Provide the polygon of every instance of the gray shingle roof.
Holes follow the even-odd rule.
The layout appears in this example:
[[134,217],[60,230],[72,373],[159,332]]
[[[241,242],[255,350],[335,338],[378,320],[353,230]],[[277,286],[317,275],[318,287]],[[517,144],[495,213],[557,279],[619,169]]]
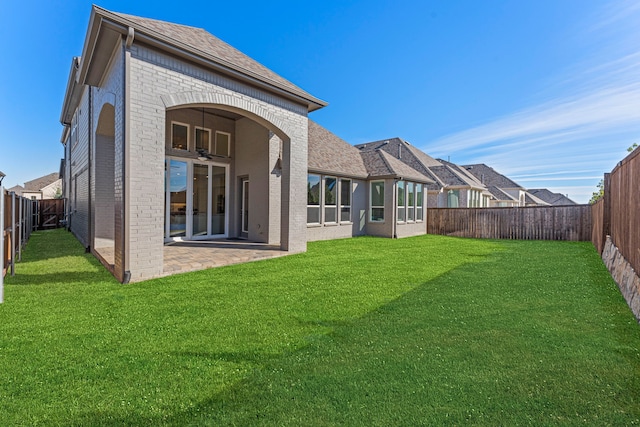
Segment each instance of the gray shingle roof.
[[396,137],[357,145],[355,146],[362,152],[371,152],[379,149],[408,166],[412,168],[431,181],[427,185],[428,190],[439,190],[443,185],[438,178],[429,168],[431,166],[439,166],[440,163],[401,138]]
[[551,204],[546,202],[527,191],[525,193],[525,205],[545,206],[549,206]]
[[433,182],[429,177],[421,173],[397,159],[383,150],[366,150],[360,152],[371,179],[372,178],[392,177],[405,179],[428,184]]
[[20,185],[17,185],[7,189],[5,190],[9,193],[14,192],[17,194],[15,195],[21,196],[25,188]]
[[212,59],[217,63],[274,86],[311,101],[321,107],[328,104],[318,99],[253,59],[208,32],[204,29],[120,13],[109,11],[94,5],[96,11],[106,14],[110,14],[130,25],[138,31],[158,39],[163,39],[170,43],[186,49],[202,57]]
[[494,186],[506,189],[518,188],[519,189],[524,189],[524,188],[507,177],[499,173],[492,168],[484,164],[474,164],[472,165],[466,165],[462,166],[484,184],[488,186]]
[[507,193],[500,188],[496,186],[487,186],[487,189],[496,200],[500,200],[513,201],[518,202],[518,199]]
[[25,192],[39,191],[45,187],[57,181],[60,177],[58,172],[55,172],[35,179],[27,182],[25,182],[24,189]]
[[552,205],[558,206],[567,205],[573,205],[578,204],[572,200],[564,195],[560,193],[554,193],[547,189],[529,189],[528,192],[538,198]]
[[[453,163],[439,159],[438,160],[445,168],[447,172],[446,173],[439,169],[437,170],[449,179],[451,183],[450,186],[459,185],[463,185],[478,189],[485,189],[485,185],[483,184],[471,174],[467,172],[465,168]],[[455,178],[451,178],[452,174]]]
[[335,135],[323,127],[309,119],[308,132],[308,167],[310,171],[335,174],[337,175],[364,178],[368,177],[368,172],[358,149]]

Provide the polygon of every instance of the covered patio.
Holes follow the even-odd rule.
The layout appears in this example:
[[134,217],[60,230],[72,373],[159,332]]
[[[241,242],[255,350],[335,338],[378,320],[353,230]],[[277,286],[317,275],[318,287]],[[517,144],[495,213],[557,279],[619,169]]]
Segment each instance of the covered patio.
[[219,240],[189,241],[174,242],[164,245],[163,254],[163,276],[189,272],[235,264],[243,263],[284,256],[291,253],[283,250],[279,246],[234,239],[217,239]]
[[[163,246],[163,273],[156,277],[161,277],[200,270],[285,256],[291,253],[283,250],[278,246],[238,239],[215,239],[213,240],[187,241],[179,241],[168,243]],[[107,269],[113,270],[114,264],[113,241],[107,241],[101,238],[97,243],[101,244],[94,252]]]

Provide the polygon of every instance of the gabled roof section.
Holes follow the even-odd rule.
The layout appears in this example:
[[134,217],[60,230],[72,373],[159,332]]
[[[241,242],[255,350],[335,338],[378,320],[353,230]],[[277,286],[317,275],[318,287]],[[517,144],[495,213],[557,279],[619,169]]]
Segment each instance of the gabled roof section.
[[[439,171],[444,176],[448,177],[451,186],[463,185],[471,188],[484,190],[487,187],[472,175],[466,172],[464,168],[456,164],[440,159],[436,160],[443,165],[444,169]],[[451,178],[452,174],[455,178]],[[442,171],[447,171],[446,173]]]
[[488,186],[494,186],[506,189],[520,189],[524,190],[524,188],[504,175],[501,174],[485,164],[474,164],[468,165],[461,166],[464,168],[471,174],[476,177],[479,181]]
[[59,179],[59,172],[55,172],[35,179],[24,183],[24,191],[30,192],[33,191],[39,191],[55,182]]
[[[309,112],[327,106],[327,103],[313,96],[238,50],[209,33],[203,29],[120,13],[112,12],[95,5],[92,10],[82,55],[76,70],[72,69],[72,75],[79,86],[86,84],[97,85],[106,67],[115,46],[126,36],[128,43],[141,42],[166,52],[183,58],[206,68],[271,92],[307,106]],[[67,101],[71,96],[69,85],[73,83],[70,76],[61,122],[68,124]]]
[[359,150],[315,122],[308,120],[308,169],[311,171],[367,179],[368,173]]
[[430,180],[426,187],[430,190],[438,190],[442,188],[443,184],[438,178],[429,168],[431,166],[440,166],[441,164],[406,141],[397,137],[382,140],[356,145],[359,150],[364,153],[379,150],[386,152],[387,154],[415,170]]
[[549,206],[551,204],[546,202],[527,191],[525,193],[525,205],[545,206]]
[[539,199],[540,199],[554,206],[573,205],[578,204],[572,200],[564,195],[560,193],[554,193],[547,189],[531,189],[526,191]]
[[499,201],[508,201],[519,202],[519,200],[496,186],[487,186],[488,191],[489,191],[494,198]]
[[15,195],[21,196],[23,192],[25,189],[21,185],[17,185],[7,189],[5,190],[9,193],[13,192],[17,194]]
[[405,179],[427,184],[433,183],[433,180],[392,156],[383,150],[379,149],[377,150],[366,150],[360,152],[368,172],[370,179],[379,178],[390,178]]

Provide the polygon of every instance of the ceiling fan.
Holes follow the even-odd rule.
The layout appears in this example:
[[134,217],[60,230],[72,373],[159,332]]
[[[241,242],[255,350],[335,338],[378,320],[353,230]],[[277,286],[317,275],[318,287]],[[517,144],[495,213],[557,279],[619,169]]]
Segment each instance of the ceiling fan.
[[214,157],[212,155],[207,152],[207,150],[203,149],[199,149],[197,150],[198,154],[198,159],[202,161],[210,160]]

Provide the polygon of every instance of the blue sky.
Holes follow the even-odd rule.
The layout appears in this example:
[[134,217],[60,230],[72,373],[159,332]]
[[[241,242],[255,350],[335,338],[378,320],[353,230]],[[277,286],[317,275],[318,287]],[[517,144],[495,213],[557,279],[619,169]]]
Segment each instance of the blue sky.
[[[461,164],[486,163],[528,188],[547,188],[586,203],[601,177],[627,154],[625,149],[640,139],[640,2],[595,0],[425,1],[382,0],[302,2],[296,1],[135,1],[106,0],[97,4],[110,10],[200,27],[219,37],[329,104],[309,117],[352,144],[399,136],[431,155]],[[0,78],[0,170],[8,174],[3,183],[7,188],[58,170],[63,155],[59,117],[72,56],[80,55],[91,8],[91,2],[50,0],[31,2],[3,2],[3,14]]]

